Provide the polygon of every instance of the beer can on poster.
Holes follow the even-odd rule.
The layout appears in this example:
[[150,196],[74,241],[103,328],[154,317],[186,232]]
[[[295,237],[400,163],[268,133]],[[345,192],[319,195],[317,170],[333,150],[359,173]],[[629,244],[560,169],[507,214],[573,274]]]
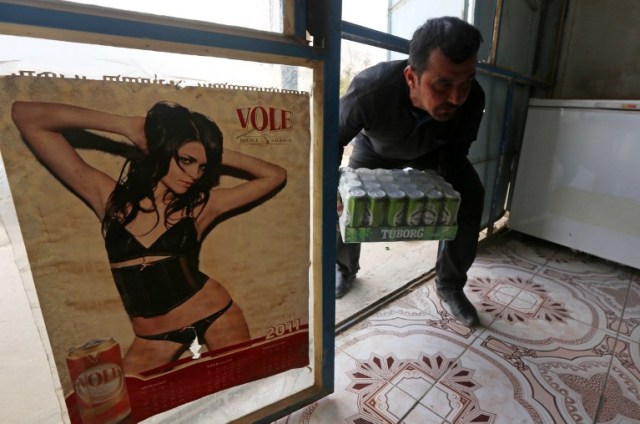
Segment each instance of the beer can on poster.
[[91,340],[83,345],[69,349],[66,360],[74,390],[78,412],[84,424],[94,424],[119,423],[131,414],[131,407],[122,366],[122,358],[119,344],[112,338]]
[[344,213],[346,213],[346,219],[345,226],[350,227],[361,227],[366,207],[367,196],[365,190],[358,188],[351,188],[346,195],[346,202],[344,205]]
[[374,227],[376,228],[384,226],[386,216],[385,216],[387,204],[387,196],[385,190],[371,190],[367,191],[367,205],[363,221],[363,226]]
[[398,227],[403,225],[404,221],[405,214],[406,208],[406,193],[401,190],[394,190],[388,192],[388,203],[386,216],[387,226],[392,227]]
[[425,195],[423,191],[417,190],[411,190],[407,192],[407,199],[406,222],[408,226],[423,226],[423,218],[425,207]]

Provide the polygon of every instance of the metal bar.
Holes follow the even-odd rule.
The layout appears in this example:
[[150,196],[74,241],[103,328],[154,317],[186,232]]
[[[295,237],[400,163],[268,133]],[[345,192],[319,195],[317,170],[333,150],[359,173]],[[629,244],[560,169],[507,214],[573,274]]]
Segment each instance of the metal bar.
[[375,30],[352,23],[346,21],[342,21],[342,38],[353,41],[372,46],[395,51],[408,54],[409,50],[409,41],[406,39]]
[[492,66],[496,64],[497,53],[502,16],[503,4],[503,0],[496,0],[496,7],[494,13],[494,23],[492,35],[492,41],[489,61]]
[[562,47],[562,34],[565,28],[568,16],[569,10],[569,4],[570,0],[563,0],[562,5],[561,21],[557,28],[556,37],[556,41],[554,58],[551,70],[552,76],[552,83],[549,88],[551,88],[554,86],[557,79],[557,74],[558,72],[560,52]]
[[336,324],[336,335],[341,333],[367,318],[393,301],[405,295],[410,290],[430,280],[436,276],[435,268],[433,268],[424,274],[412,280],[393,291],[378,299],[371,304],[360,310]]
[[340,28],[342,17],[342,0],[327,0],[327,18],[326,45],[327,53],[323,66],[323,80],[324,86],[322,108],[323,125],[322,168],[322,188],[323,192],[322,201],[322,259],[323,288],[322,292],[323,308],[323,358],[323,386],[333,393],[334,387],[335,311],[335,259],[336,255],[335,246],[337,219],[336,211],[338,176],[337,168],[339,147],[336,141],[336,135],[339,131],[338,124],[341,45]]
[[500,154],[495,154],[497,155],[488,156],[481,159],[471,160],[470,161],[472,165],[483,164],[489,162],[491,162],[497,159],[500,159]]
[[294,32],[295,36],[301,39],[306,39],[306,0],[294,0]]
[[499,67],[484,62],[480,62],[476,65],[476,69],[481,73],[512,81],[520,84],[533,86],[541,88],[550,88],[552,83],[543,81],[522,75],[514,71],[504,68]]
[[496,214],[499,184],[501,180],[501,175],[504,169],[505,157],[506,148],[509,136],[509,132],[513,107],[514,91],[514,84],[510,82],[507,89],[507,94],[503,114],[501,138],[499,148],[499,159],[496,165],[496,170],[492,193],[487,229],[487,235],[490,236],[493,232],[494,218]]

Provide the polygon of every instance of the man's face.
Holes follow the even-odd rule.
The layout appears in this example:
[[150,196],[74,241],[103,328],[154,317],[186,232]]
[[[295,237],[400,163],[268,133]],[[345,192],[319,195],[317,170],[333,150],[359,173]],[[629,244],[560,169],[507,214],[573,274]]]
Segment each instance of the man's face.
[[410,90],[410,98],[414,106],[427,112],[437,121],[446,121],[452,118],[456,111],[466,100],[470,92],[475,75],[476,55],[459,64],[455,64],[444,55],[439,48],[432,51],[427,62],[427,66],[421,75],[416,74],[415,70],[408,65],[405,69],[405,77]]

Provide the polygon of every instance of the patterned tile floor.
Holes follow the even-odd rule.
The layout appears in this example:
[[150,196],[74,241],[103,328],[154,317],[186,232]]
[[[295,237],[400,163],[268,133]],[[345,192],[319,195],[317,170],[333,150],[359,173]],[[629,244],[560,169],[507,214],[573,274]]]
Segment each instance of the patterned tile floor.
[[482,325],[471,329],[454,320],[434,294],[434,281],[428,281],[336,338],[335,393],[282,419],[276,423],[403,423],[410,424],[447,423],[640,423],[640,271],[618,265],[514,232],[507,232],[484,244],[470,273],[465,291],[477,307]]

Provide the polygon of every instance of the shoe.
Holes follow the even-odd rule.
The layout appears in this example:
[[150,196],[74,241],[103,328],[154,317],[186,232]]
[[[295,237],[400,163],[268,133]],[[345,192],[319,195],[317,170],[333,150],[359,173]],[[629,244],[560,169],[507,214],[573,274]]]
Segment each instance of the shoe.
[[335,294],[336,298],[341,298],[350,290],[352,285],[355,280],[356,276],[355,274],[345,274],[339,271],[336,271],[335,279]]
[[443,291],[437,288],[436,292],[439,298],[441,299],[449,305],[450,312],[457,320],[470,327],[477,326],[480,322],[479,317],[475,308],[466,296],[462,290],[458,291]]

